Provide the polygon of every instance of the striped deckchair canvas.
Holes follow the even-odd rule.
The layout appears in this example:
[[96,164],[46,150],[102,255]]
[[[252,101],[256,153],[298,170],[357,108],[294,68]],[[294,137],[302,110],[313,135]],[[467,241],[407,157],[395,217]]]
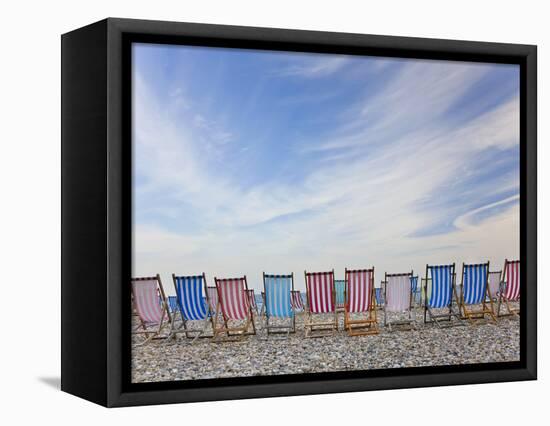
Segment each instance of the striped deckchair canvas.
[[336,306],[337,310],[343,311],[344,310],[345,298],[345,287],[346,281],[344,280],[335,280],[335,286],[336,302]]
[[[264,310],[266,323],[265,327],[268,335],[273,334],[282,333],[287,334],[295,332],[295,314],[292,302],[292,293],[294,290],[293,274],[287,275],[272,275],[263,273],[264,293]],[[289,319],[288,325],[281,323],[281,319]],[[277,324],[269,323],[276,318]]]
[[413,303],[417,305],[420,305],[421,301],[421,287],[419,284],[419,279],[418,275],[416,276],[411,276],[410,278],[411,286],[411,290],[413,299]]
[[249,289],[248,291],[247,289],[247,294],[249,303],[253,311],[253,313],[258,314],[258,310],[256,301],[255,296],[254,290],[253,289]]
[[[424,323],[429,321],[440,327],[444,324],[440,321],[447,321],[447,325],[451,325],[452,318],[460,319],[459,315],[453,310],[453,294],[456,301],[457,299],[455,281],[456,277],[455,270],[455,263],[447,265],[426,265],[426,278],[423,279],[424,285],[424,295],[425,299],[424,306]],[[447,313],[436,314],[434,309],[444,309],[448,309]]]
[[[304,271],[306,289],[307,305],[306,318],[304,319],[305,333],[305,337],[321,337],[334,334],[337,330],[338,324],[336,310],[334,284],[334,270],[327,272],[310,272]],[[328,316],[332,319],[325,319],[321,321],[315,321],[314,317]]]
[[[350,270],[346,268],[345,272],[346,282],[346,297],[344,313],[344,327],[350,336],[377,334],[379,333],[378,322],[376,312],[376,307],[374,281],[374,266],[370,269]],[[354,318],[360,314],[367,314],[367,318]]]
[[173,314],[177,313],[178,308],[177,303],[177,297],[175,296],[168,296],[168,303],[170,311]]
[[[384,300],[383,301],[383,296],[382,287],[379,287],[375,288],[375,297],[376,305],[379,307],[383,306]],[[384,282],[382,282],[382,285],[384,285]]]
[[[407,273],[385,274],[384,288],[384,326],[389,325],[390,332],[392,325],[405,325],[412,329],[414,324],[413,313],[413,301],[412,282],[413,272]],[[405,313],[408,315],[405,319],[401,318],[390,321],[389,322],[387,312],[394,314]]]
[[[488,287],[489,262],[481,264],[463,264],[462,271],[462,281],[460,295],[460,306],[463,316],[473,323],[475,319],[483,319],[486,313],[496,322],[493,306],[493,302]],[[481,305],[481,310],[473,310],[469,307],[475,305]]]
[[[182,319],[182,325],[181,329],[173,329],[173,334],[180,333],[185,333],[186,338],[212,337],[212,334],[208,335],[205,334],[209,324],[213,325],[209,311],[209,306],[207,296],[207,284],[204,272],[202,275],[186,276],[180,276],[172,275],[174,286],[176,293],[179,311]],[[200,321],[203,328],[190,328],[191,321]]]
[[247,290],[248,290],[246,276],[236,278],[215,278],[215,280],[218,296],[218,302],[223,319],[223,325],[218,323],[218,319],[215,315],[213,324],[214,330],[214,339],[218,338],[221,334],[225,334],[227,342],[233,337],[242,338],[243,336],[257,333],[253,319],[252,308],[249,302]]
[[302,312],[305,310],[302,297],[301,292],[297,290],[293,291],[292,292],[292,300],[291,298],[292,307],[295,313]]
[[[500,291],[497,313],[498,316],[517,315],[520,313],[519,309],[513,309],[509,302],[518,302],[520,298],[520,260],[514,260],[510,261],[506,259],[503,270],[503,287],[501,293]],[[505,314],[500,314],[501,305],[504,300],[508,312]]]
[[[169,309],[168,304],[159,275],[152,277],[131,278],[131,290],[133,307],[139,318],[139,325],[133,328],[132,333],[145,335],[145,340],[137,345],[143,345],[154,338],[159,338],[164,325],[172,325],[172,318]],[[160,296],[161,303],[158,302]]]

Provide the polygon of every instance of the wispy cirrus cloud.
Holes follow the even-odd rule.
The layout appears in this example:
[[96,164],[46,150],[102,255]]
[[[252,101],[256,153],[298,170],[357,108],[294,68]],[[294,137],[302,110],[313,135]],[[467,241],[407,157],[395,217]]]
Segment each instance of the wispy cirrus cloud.
[[[502,94],[502,101],[472,117],[453,111],[484,80],[519,78],[515,70],[496,65],[381,59],[385,73],[376,74],[383,67],[371,58],[368,64],[359,58],[310,55],[273,60],[245,55],[249,71],[242,71],[243,53],[238,61],[225,57],[224,73],[216,71],[216,55],[208,50],[195,60],[204,62],[200,75],[169,79],[171,86],[191,85],[196,92],[181,90],[176,96],[163,95],[158,83],[147,77],[148,67],[167,66],[148,57],[135,70],[134,127],[135,158],[135,273],[207,272],[210,276],[247,273],[254,286],[262,270],[300,273],[304,268],[321,269],[376,265],[378,271],[420,270],[426,262],[492,259],[515,256],[519,251],[518,210],[519,106],[517,89]],[[215,103],[201,108],[201,85],[221,87]],[[285,99],[323,94],[323,89],[332,95],[317,104],[309,102],[284,103]],[[243,72],[243,80],[232,82],[240,87],[239,93],[223,82],[233,80]],[[264,76],[278,73],[279,79],[266,87]],[[379,79],[366,85],[360,78],[362,72]],[[240,105],[247,105],[247,120],[240,119]],[[481,90],[474,104],[490,94]],[[317,87],[315,76],[325,77]],[[252,91],[247,95],[247,87],[263,87]]]

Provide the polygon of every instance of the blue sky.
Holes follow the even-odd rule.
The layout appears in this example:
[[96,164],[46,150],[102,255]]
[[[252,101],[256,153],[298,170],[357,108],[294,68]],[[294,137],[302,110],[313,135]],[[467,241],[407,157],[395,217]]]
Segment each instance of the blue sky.
[[261,288],[261,273],[294,273],[297,288],[303,288],[302,270],[331,270],[341,279],[345,267],[376,267],[377,282],[385,273],[413,270],[422,274],[426,263],[477,262],[489,260],[499,268],[505,259],[519,256],[519,67],[507,65],[191,47],[138,44],[133,47],[134,240],[134,276],[159,273],[167,280],[172,272],[189,275],[204,272],[213,284],[213,277],[247,275],[250,286]]

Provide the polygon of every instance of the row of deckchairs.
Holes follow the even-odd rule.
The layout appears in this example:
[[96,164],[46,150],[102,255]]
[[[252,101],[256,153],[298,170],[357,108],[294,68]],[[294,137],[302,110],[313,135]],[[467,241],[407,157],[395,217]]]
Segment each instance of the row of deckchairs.
[[[513,309],[510,303],[519,301],[520,295],[520,264],[519,260],[510,261],[506,260],[502,271],[489,271],[489,262],[478,264],[462,264],[461,284],[457,286],[456,279],[455,264],[432,266],[427,265],[425,278],[423,279],[424,305],[424,322],[431,321],[438,325],[449,324],[452,319],[467,319],[471,322],[488,316],[495,322],[497,316],[518,315],[520,310]],[[504,302],[508,313],[501,313],[501,306]],[[495,302],[497,306],[496,311],[494,306]],[[480,309],[475,309],[476,305]]]
[[[424,322],[432,322],[438,326],[449,324],[453,318],[473,321],[479,318],[501,316],[500,309],[503,302],[511,315],[519,314],[509,303],[519,300],[519,261],[505,261],[504,270],[489,272],[489,263],[462,265],[461,285],[456,285],[455,264],[443,265],[427,265],[421,290],[414,272],[386,274],[380,288],[374,288],[374,269],[345,270],[345,280],[334,280],[334,271],[320,272],[304,272],[307,302],[305,307],[300,292],[294,289],[294,275],[275,275],[263,274],[264,287],[262,313],[265,318],[267,334],[295,333],[295,313],[305,311],[304,325],[306,337],[316,337],[335,333],[338,329],[338,312],[344,312],[344,329],[351,335],[377,334],[379,330],[377,311],[383,301],[384,326],[405,325],[412,327],[415,321],[413,307],[419,293],[423,293]],[[253,315],[258,313],[254,291],[248,288],[246,277],[223,279],[215,278],[215,287],[208,286],[204,274],[193,276],[172,276],[176,295],[166,298],[159,276],[132,279],[132,301],[138,320],[134,332],[146,335],[143,343],[160,336],[163,327],[169,327],[168,338],[183,332],[187,338],[211,337],[215,340],[234,340],[256,332]],[[203,323],[199,328],[187,326],[190,321]],[[394,318],[396,313],[405,313],[398,319]],[[175,318],[179,315],[181,320],[177,327]],[[496,314],[493,303],[497,303]]]

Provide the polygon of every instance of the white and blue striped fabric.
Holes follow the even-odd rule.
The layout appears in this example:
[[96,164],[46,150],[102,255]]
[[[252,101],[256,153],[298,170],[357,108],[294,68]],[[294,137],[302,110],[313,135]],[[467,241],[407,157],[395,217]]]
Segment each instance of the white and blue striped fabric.
[[177,310],[178,309],[177,304],[177,297],[175,296],[168,296],[168,300],[169,308],[171,313],[175,313]]
[[417,290],[418,286],[418,276],[411,276],[410,279],[411,286],[411,290],[414,294],[415,293],[419,290]]
[[375,289],[375,294],[376,302],[378,305],[382,305],[384,301],[383,300],[383,299],[382,289],[379,287],[376,288]]
[[442,265],[438,266],[428,266],[428,268],[431,273],[431,292],[428,304],[430,308],[440,308],[447,307],[451,304],[452,298],[453,277],[454,271],[454,265]]
[[291,304],[292,277],[269,276],[265,275],[265,310],[267,317],[293,317],[293,312]]
[[478,264],[476,265],[464,265],[463,288],[463,299],[465,304],[479,304],[484,302],[487,284],[487,264]]
[[203,296],[203,276],[192,276],[190,277],[175,277],[178,302],[182,314],[185,320],[202,320],[206,318],[208,311],[205,300]]

